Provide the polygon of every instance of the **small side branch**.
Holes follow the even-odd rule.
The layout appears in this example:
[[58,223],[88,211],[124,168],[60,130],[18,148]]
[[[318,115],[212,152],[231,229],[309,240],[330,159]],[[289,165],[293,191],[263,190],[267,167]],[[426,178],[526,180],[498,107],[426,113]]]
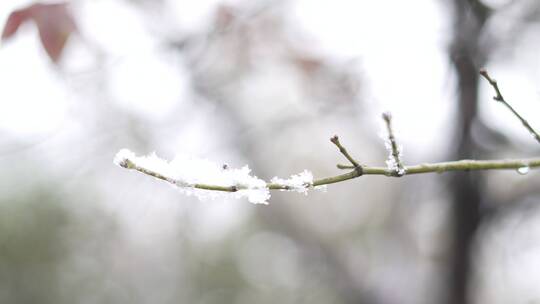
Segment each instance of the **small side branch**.
[[387,144],[389,145],[390,155],[390,159],[387,161],[390,169],[393,171],[393,175],[398,177],[402,176],[407,172],[401,160],[401,154],[395,138],[391,122],[392,118],[391,114],[388,112],[382,113],[382,117],[385,122],[388,134],[388,140]]
[[503,104],[520,120],[523,125],[529,132],[534,138],[534,139],[540,143],[540,135],[537,131],[533,129],[531,125],[505,100],[499,88],[496,80],[490,77],[486,69],[481,69],[479,72],[481,76],[483,76],[493,88],[496,94],[493,99]]
[[344,146],[340,143],[339,138],[336,134],[330,138],[331,142],[338,147],[339,151],[343,154],[352,165],[352,168],[356,170],[359,175],[358,176],[362,175],[362,166],[353,158],[350,155]]

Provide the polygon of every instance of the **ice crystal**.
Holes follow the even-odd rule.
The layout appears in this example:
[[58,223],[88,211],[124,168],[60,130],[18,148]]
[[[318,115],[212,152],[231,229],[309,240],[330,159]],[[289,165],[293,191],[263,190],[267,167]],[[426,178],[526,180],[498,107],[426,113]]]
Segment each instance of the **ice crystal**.
[[313,184],[313,175],[309,170],[305,170],[299,174],[291,175],[289,179],[284,179],[276,177],[271,179],[271,183],[287,186],[287,190],[291,190],[302,193],[307,195],[308,188]]
[[127,160],[132,159],[136,157],[134,153],[127,149],[121,149],[115,156],[113,160],[113,163],[117,165],[122,167],[126,167],[127,165]]
[[392,147],[392,143],[387,137],[384,142],[385,142],[385,147],[388,153],[388,157],[386,161],[387,169],[392,172],[394,172],[398,175],[401,176],[405,174],[406,170],[401,163],[402,162],[403,150],[402,146],[400,144],[397,148],[397,155],[394,155],[394,152]]

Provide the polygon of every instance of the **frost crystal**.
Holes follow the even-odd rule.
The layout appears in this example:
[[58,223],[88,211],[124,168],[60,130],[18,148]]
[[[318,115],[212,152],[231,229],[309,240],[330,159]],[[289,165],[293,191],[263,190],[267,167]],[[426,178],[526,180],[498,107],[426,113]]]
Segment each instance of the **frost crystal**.
[[287,186],[291,190],[302,193],[306,195],[309,187],[313,185],[313,175],[309,170],[305,170],[298,174],[293,175],[288,179],[283,179],[276,177],[272,178],[271,183]]
[[[388,153],[388,157],[386,161],[387,167],[389,171],[394,172],[400,176],[404,175],[406,173],[406,169],[402,166],[396,162],[396,156],[395,156],[392,148],[392,144],[390,140],[386,138],[384,142],[385,142],[385,147]],[[401,145],[400,144],[397,148],[397,159],[400,163],[402,158],[403,153],[403,149]]]
[[[169,162],[160,158],[154,153],[147,156],[138,157],[132,152],[126,149],[121,149],[114,158],[114,163],[125,168],[130,164],[136,167],[153,172],[162,176],[168,181],[178,186],[181,192],[187,195],[193,195],[201,199],[209,198],[214,199],[227,196],[232,196],[237,198],[246,197],[250,202],[254,203],[267,204],[270,194],[265,181],[251,175],[251,171],[247,165],[239,169],[231,169],[205,159],[201,159],[180,155],[176,156],[173,160]],[[195,184],[202,184],[228,187],[235,186],[240,190],[234,192],[228,192],[205,190],[195,188]]]
[[113,160],[113,163],[117,165],[122,167],[126,167],[126,161],[132,159],[136,157],[134,153],[127,149],[121,149],[115,156]]

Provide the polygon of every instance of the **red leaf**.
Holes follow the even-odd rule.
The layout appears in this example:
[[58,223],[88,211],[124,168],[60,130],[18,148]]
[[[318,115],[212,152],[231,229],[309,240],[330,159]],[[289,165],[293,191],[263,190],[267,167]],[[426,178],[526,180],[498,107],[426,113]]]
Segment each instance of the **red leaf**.
[[21,24],[30,20],[34,21],[38,28],[40,38],[42,45],[50,58],[53,62],[57,62],[61,55],[67,41],[70,35],[78,30],[75,22],[65,3],[53,4],[45,4],[37,3],[13,12],[9,17],[4,28],[2,36],[2,41],[10,38],[17,30]]
[[13,35],[18,29],[21,24],[26,21],[30,18],[30,15],[28,10],[19,10],[12,12],[9,16],[4,28],[1,39],[3,41],[13,36]]
[[70,35],[77,30],[76,24],[73,18],[67,8],[67,4],[36,4],[33,9],[33,17],[38,27],[39,32],[42,44],[51,59],[55,62],[57,62]]

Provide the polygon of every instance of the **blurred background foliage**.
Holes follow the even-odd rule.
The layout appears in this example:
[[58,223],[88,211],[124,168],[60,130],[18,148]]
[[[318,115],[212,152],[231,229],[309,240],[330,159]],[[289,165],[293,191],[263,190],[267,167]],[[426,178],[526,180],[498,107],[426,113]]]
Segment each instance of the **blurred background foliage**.
[[318,177],[336,174],[335,164],[344,161],[327,139],[336,132],[353,155],[364,164],[383,164],[387,154],[381,136],[381,110],[393,111],[398,139],[404,146],[406,164],[467,158],[514,158],[538,155],[540,149],[510,113],[490,100],[493,91],[479,80],[477,70],[485,65],[499,81],[508,99],[536,126],[540,125],[538,95],[540,76],[538,26],[540,7],[537,1],[379,1],[216,1],[78,0],[65,5],[24,1],[3,2],[0,8],[5,25],[0,60],[0,303],[534,303],[540,301],[537,283],[540,278],[540,250],[537,173],[490,172],[411,176],[403,178],[368,177],[330,186],[327,193],[273,193],[268,207],[235,200],[200,201],[182,195],[164,183],[114,167],[112,156],[124,146],[144,155],[153,151],[168,159],[181,152],[239,167],[248,164],[259,178],[285,177],[308,168]]

